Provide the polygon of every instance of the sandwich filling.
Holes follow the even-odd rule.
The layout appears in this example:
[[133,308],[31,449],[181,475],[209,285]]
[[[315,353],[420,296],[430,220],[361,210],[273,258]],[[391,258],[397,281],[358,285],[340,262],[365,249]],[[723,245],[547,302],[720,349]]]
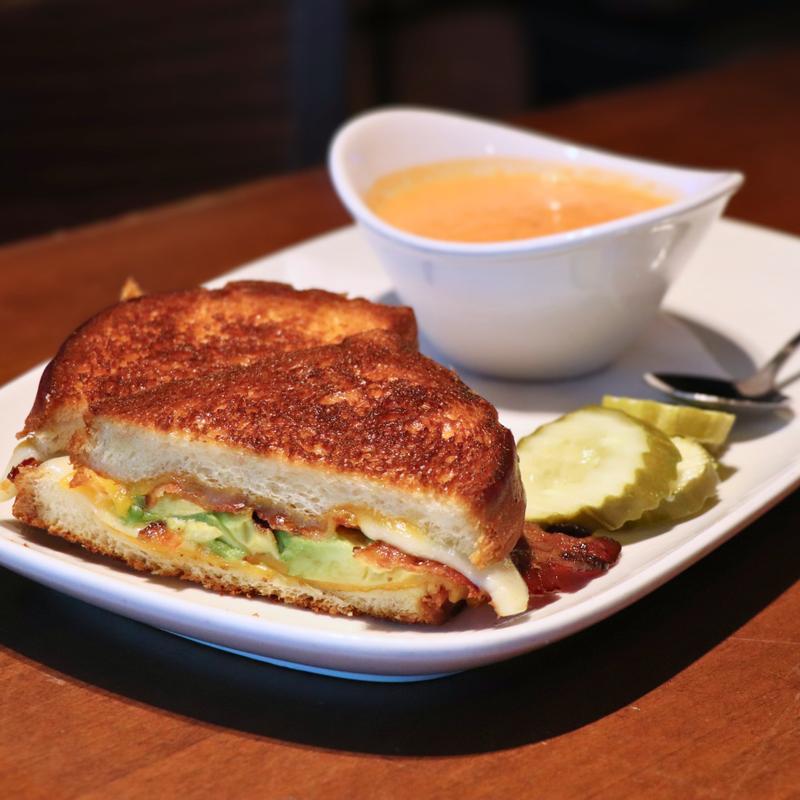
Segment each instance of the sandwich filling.
[[228,569],[267,576],[275,573],[325,590],[345,592],[418,588],[440,591],[443,586],[451,603],[479,603],[489,599],[499,616],[525,611],[528,604],[528,588],[510,559],[483,569],[473,566],[469,560],[427,540],[419,528],[399,520],[388,520],[368,511],[350,510],[337,516],[346,519],[346,525],[331,525],[328,531],[284,530],[251,508],[204,504],[201,497],[185,493],[174,483],[125,485],[85,467],[74,468],[67,456],[48,460],[45,465],[64,487],[81,494],[90,504],[93,512],[113,535],[135,541],[139,547],[152,552],[171,551],[190,561],[224,564]]

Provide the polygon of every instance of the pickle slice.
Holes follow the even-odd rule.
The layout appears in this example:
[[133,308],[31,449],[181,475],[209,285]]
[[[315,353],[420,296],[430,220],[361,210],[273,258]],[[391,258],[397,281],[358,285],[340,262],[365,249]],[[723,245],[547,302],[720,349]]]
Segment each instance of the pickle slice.
[[624,412],[597,406],[587,406],[541,427],[518,443],[518,449],[522,478],[527,498],[526,519],[542,523],[573,522],[592,529],[614,530],[660,505],[674,485],[680,455],[677,448],[667,436],[652,426],[635,419]]
[[605,395],[602,399],[602,406],[623,411],[628,414],[654,426],[669,436],[689,437],[703,444],[718,447],[724,444],[735,420],[735,416],[729,413],[683,405],[675,405],[649,400]]
[[692,516],[700,512],[712,497],[716,495],[719,478],[715,460],[702,445],[692,439],[677,436],[671,438],[682,457],[677,466],[677,476],[669,494],[656,509],[645,514],[642,521],[675,521]]

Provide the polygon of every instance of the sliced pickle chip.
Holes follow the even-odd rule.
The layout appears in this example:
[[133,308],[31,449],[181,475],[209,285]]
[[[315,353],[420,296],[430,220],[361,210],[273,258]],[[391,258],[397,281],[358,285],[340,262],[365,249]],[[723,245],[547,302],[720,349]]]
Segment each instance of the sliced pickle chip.
[[676,436],[671,438],[681,455],[677,469],[677,476],[669,494],[655,510],[645,513],[642,520],[647,522],[668,521],[675,521],[689,517],[701,511],[712,497],[716,495],[719,478],[715,460],[702,445],[692,439]]
[[546,524],[572,522],[593,529],[616,530],[629,521],[638,519],[647,511],[657,508],[669,494],[675,482],[680,454],[670,438],[654,427],[635,419],[624,412],[597,406],[589,406],[563,416],[520,440],[518,448],[522,478],[527,498],[526,519]]
[[734,414],[712,410],[702,409],[684,405],[677,405],[642,399],[605,395],[602,399],[602,406],[619,410],[654,426],[669,436],[689,437],[703,444],[719,447],[725,443],[735,419]]

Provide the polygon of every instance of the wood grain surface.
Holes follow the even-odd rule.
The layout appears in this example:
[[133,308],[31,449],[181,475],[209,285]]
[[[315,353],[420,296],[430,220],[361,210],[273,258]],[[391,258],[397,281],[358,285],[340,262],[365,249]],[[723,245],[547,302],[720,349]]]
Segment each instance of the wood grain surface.
[[[292,672],[216,652],[73,600],[0,569],[0,796],[11,798],[377,798],[800,798],[800,547],[800,496],[797,492],[704,560],[637,604],[583,633],[513,661],[433,682],[408,685],[365,685]],[[271,180],[0,249],[0,324],[4,333],[0,380],[5,380],[52,353],[65,334],[98,307],[113,301],[124,277],[132,273],[150,290],[194,284],[248,260],[348,222],[322,170]],[[748,174],[748,183],[729,209],[735,216],[800,234],[796,195],[800,179],[799,56],[788,53],[518,118],[518,123],[621,151],[708,167],[738,167]]]

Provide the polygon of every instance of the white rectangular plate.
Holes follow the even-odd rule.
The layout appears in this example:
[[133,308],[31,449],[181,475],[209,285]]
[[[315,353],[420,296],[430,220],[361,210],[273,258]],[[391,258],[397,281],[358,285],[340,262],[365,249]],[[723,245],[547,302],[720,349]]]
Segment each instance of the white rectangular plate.
[[[538,610],[499,621],[488,608],[468,610],[442,627],[429,629],[356,618],[329,617],[263,600],[221,596],[188,583],[141,574],[13,521],[8,503],[0,506],[0,564],[51,587],[125,616],[227,649],[265,660],[318,671],[377,680],[419,679],[496,662],[545,645],[591,625],[640,598],[712,550],[774,504],[800,482],[800,423],[789,414],[740,420],[723,460],[733,473],[721,485],[719,502],[702,516],[671,527],[618,537],[625,543],[620,561],[608,574]],[[800,295],[800,239],[725,220],[716,226],[669,295],[663,313],[635,348],[610,369],[584,379],[555,384],[506,383],[463,374],[465,381],[499,408],[501,421],[519,437],[559,414],[597,400],[605,393],[653,396],[639,378],[645,369],[724,372],[722,366],[743,372],[796,332],[797,320],[794,299]],[[213,282],[216,286],[230,279],[257,278],[287,281],[299,288],[314,286],[389,302],[396,301],[380,268],[354,229],[347,228],[258,261]],[[0,451],[8,453],[34,397],[40,369],[35,369],[0,389]],[[790,386],[786,390],[796,400],[799,390]]]

